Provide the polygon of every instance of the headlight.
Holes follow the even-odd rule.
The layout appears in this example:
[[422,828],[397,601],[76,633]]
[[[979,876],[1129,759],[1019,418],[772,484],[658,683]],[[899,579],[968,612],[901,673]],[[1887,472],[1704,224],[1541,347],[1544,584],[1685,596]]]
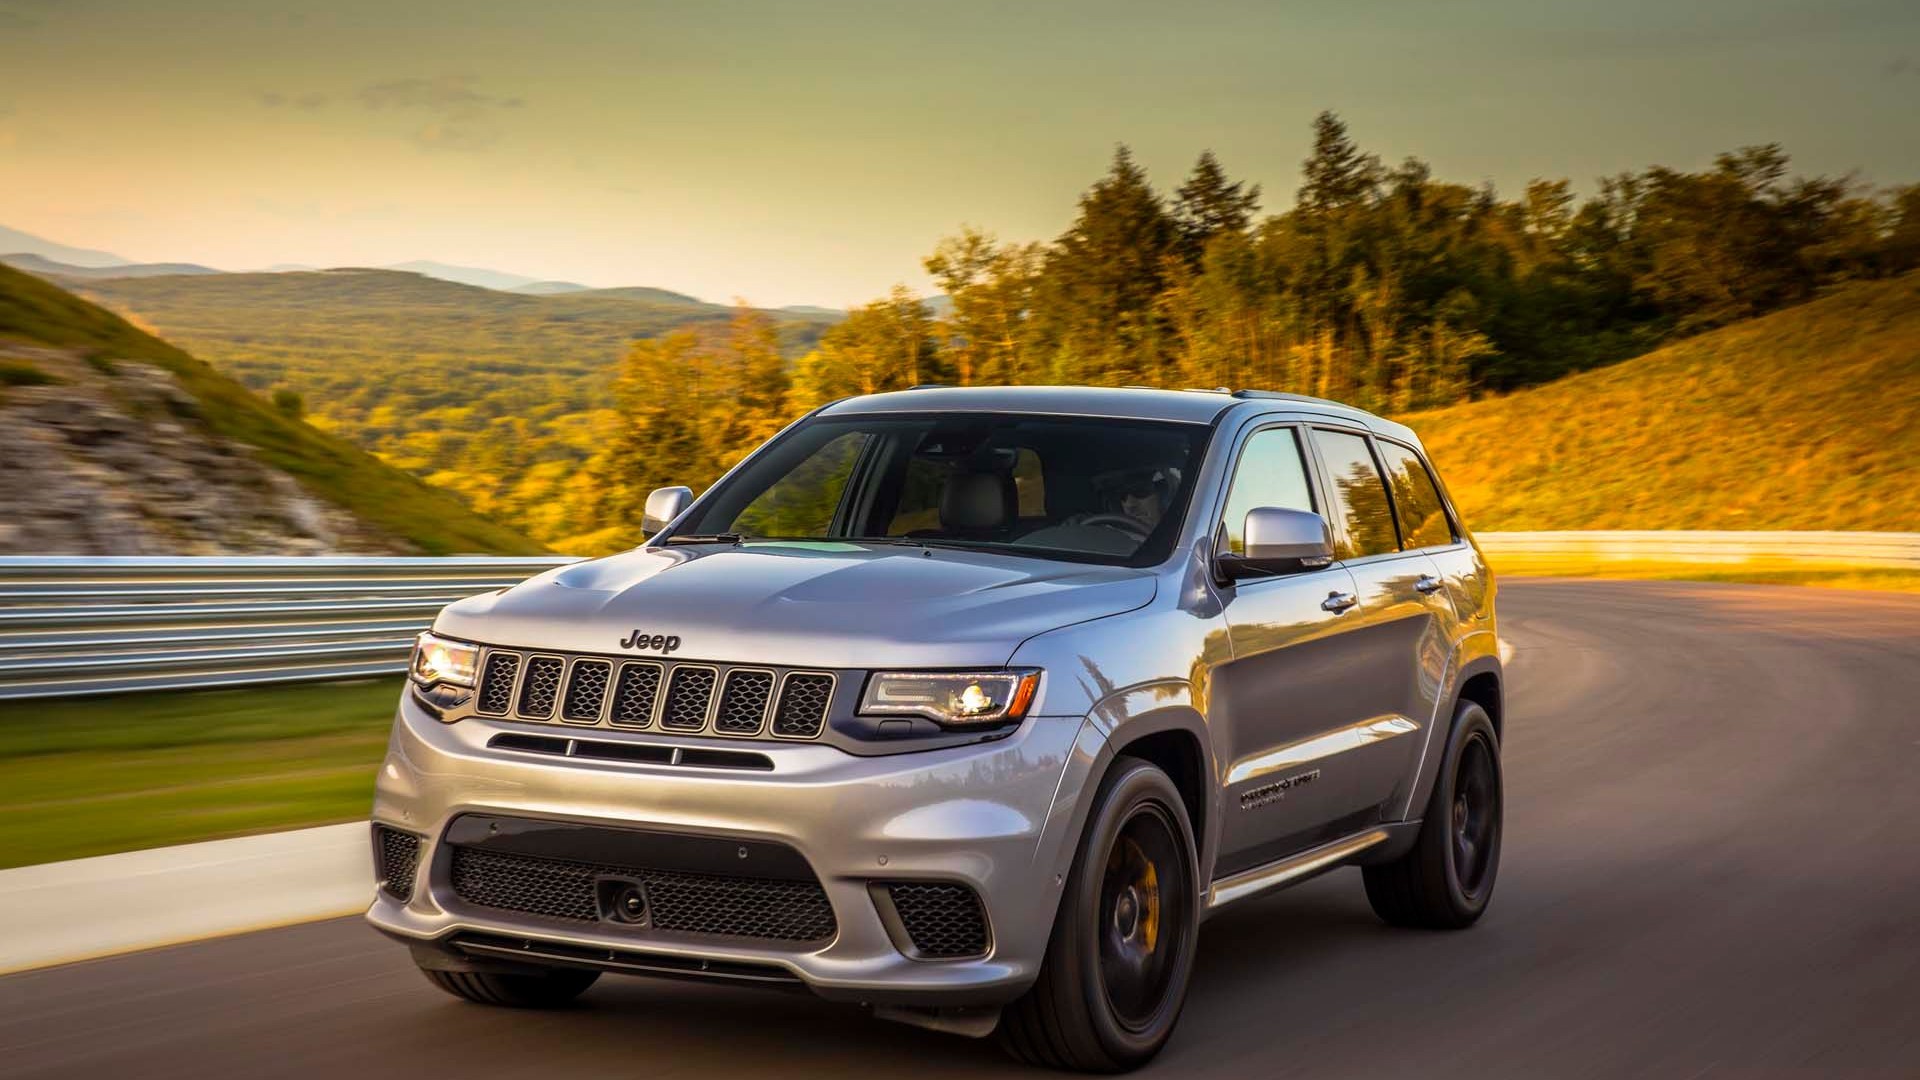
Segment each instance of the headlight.
[[410,676],[415,682],[428,687],[442,683],[470,688],[474,686],[479,647],[473,644],[440,637],[430,632],[423,632],[417,637],[410,669]]
[[920,715],[946,726],[961,727],[989,726],[1022,720],[1034,698],[1040,676],[1036,670],[964,672],[877,672],[870,677],[859,710],[864,715]]

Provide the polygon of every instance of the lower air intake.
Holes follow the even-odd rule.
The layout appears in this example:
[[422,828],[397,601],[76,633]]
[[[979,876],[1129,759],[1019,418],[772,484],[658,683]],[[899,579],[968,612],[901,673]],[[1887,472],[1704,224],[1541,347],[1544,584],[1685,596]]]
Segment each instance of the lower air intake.
[[376,844],[376,877],[382,890],[402,900],[410,899],[413,893],[420,850],[419,837],[377,824],[374,828]]
[[729,876],[525,856],[452,845],[452,881],[455,894],[468,904],[549,918],[585,922],[600,922],[597,882],[609,877],[638,881],[646,894],[648,924],[656,931],[737,937],[790,942],[811,942],[829,939],[837,929],[830,903],[818,882]]
[[989,940],[986,919],[976,894],[967,886],[946,882],[896,882],[883,886],[917,957],[924,959],[957,959],[984,956],[988,950]]

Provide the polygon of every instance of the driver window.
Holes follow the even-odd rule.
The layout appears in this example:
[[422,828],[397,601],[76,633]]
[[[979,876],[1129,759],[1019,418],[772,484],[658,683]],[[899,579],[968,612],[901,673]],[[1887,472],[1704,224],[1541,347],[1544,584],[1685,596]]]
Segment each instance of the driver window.
[[1257,507],[1278,507],[1313,512],[1315,508],[1297,433],[1294,428],[1269,428],[1254,433],[1244,446],[1230,487],[1223,518],[1227,539],[1227,551],[1244,556],[1245,550],[1243,530],[1247,513]]

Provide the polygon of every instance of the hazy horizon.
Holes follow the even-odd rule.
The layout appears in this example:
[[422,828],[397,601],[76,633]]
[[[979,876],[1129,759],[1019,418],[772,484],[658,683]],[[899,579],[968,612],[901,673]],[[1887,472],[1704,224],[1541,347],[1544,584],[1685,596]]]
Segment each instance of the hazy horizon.
[[1250,3],[910,6],[860,3],[695,5],[584,3],[548,11],[501,4],[272,3],[0,0],[0,223],[75,247],[105,249],[135,261],[190,262],[237,270],[283,264],[379,266],[422,259],[597,286],[643,285],[765,306],[862,304],[899,281],[925,290],[918,259],[966,223],[1014,240],[1051,239],[1069,223],[1076,197],[1104,171],[1115,143],[1128,142],[1163,193],[1210,147],[1234,177],[1261,184],[1267,210],[1289,204],[1316,111],[1339,111],[1363,147],[1390,161],[1418,155],[1442,178],[1516,192],[1532,176],[1567,177],[1587,191],[1596,177],[1657,163],[1695,169],[1737,145],[1782,142],[1803,173],[1859,172],[1874,184],[1919,181],[1920,7],[1891,3],[1527,4],[1512,0],[1446,6],[1400,3],[1333,9]]

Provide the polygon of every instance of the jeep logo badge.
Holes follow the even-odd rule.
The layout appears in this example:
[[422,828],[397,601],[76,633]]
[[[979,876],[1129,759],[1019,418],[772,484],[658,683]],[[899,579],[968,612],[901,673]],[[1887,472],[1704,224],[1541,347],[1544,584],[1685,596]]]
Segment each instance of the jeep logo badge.
[[667,653],[675,651],[681,646],[681,640],[678,636],[670,635],[648,634],[640,629],[633,629],[628,636],[619,642],[622,648],[643,650],[654,649]]

